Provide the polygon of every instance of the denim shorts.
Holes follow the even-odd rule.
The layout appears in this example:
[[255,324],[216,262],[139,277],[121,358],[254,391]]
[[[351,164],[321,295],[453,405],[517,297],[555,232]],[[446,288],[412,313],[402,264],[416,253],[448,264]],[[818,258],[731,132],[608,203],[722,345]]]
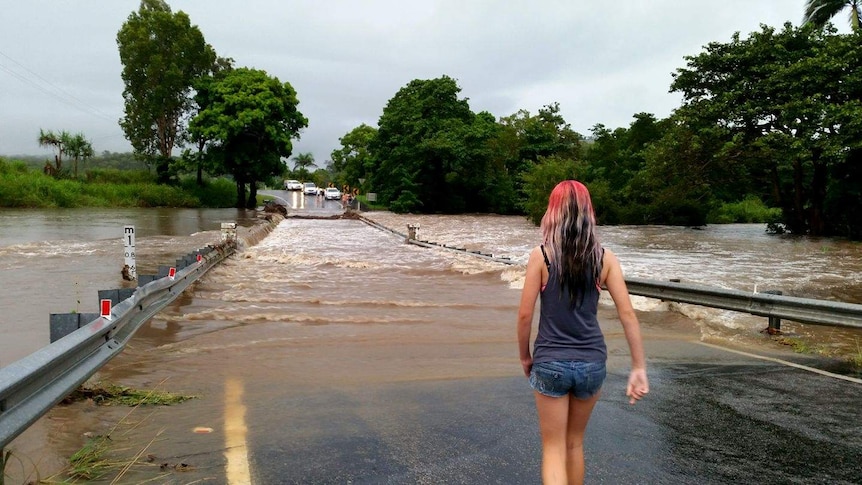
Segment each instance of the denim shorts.
[[582,399],[590,398],[599,391],[606,376],[606,366],[604,362],[562,361],[534,363],[530,373],[529,381],[532,388],[539,393],[551,397],[561,397],[571,393],[577,398]]

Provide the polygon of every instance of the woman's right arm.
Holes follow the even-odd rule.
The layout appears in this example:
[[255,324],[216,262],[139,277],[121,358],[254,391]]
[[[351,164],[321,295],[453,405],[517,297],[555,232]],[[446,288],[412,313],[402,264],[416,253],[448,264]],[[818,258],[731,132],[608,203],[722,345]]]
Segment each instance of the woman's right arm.
[[517,321],[517,334],[520,360],[525,375],[529,376],[532,365],[532,358],[530,350],[530,338],[535,305],[539,294],[542,281],[543,258],[539,247],[533,249],[528,260],[524,284],[519,307]]
[[632,305],[619,261],[613,252],[606,248],[603,263],[605,272],[604,283],[614,302],[630,349],[632,367],[628,381],[626,393],[632,404],[649,392],[649,386],[646,371],[646,365],[639,322]]

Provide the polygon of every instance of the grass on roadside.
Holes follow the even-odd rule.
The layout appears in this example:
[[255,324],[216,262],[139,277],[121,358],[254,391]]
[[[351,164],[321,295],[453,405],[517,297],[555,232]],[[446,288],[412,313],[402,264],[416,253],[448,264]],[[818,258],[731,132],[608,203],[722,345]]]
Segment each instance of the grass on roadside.
[[857,338],[856,343],[856,352],[852,354],[849,358],[850,363],[854,366],[856,370],[862,372],[862,345],[860,345],[860,342]]
[[94,403],[107,406],[116,405],[136,406],[141,405],[168,405],[177,404],[197,397],[192,395],[185,395],[155,390],[139,390],[120,385],[96,383],[92,387],[82,386],[76,390],[65,399],[65,403],[82,400],[91,399]]
[[848,355],[843,352],[839,355],[826,349],[820,345],[813,345],[808,341],[800,337],[794,337],[782,336],[774,339],[778,344],[789,346],[794,352],[802,354],[818,355],[836,358],[846,362],[852,369],[855,373],[862,373],[862,346],[857,338],[856,343],[856,351]]
[[146,453],[148,449],[161,433],[161,431],[131,457],[127,456],[129,449],[117,449],[113,436],[121,424],[126,422],[130,415],[142,405],[170,405],[179,403],[197,397],[156,390],[139,390],[117,385],[98,383],[90,387],[82,386],[63,402],[90,399],[95,403],[102,405],[125,405],[133,407],[106,435],[91,436],[83,446],[69,458],[69,468],[48,479],[43,483],[75,483],[98,479],[110,474],[116,474],[111,483],[118,483],[132,468],[153,467],[159,466],[158,472],[162,474],[154,479],[162,479],[173,470],[184,471],[186,470],[167,464],[160,465],[153,463],[155,457]]

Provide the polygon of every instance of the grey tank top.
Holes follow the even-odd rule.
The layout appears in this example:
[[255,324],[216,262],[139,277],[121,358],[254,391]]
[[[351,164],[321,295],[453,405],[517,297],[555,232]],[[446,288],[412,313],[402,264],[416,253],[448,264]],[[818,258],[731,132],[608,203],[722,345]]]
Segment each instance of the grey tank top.
[[538,332],[534,345],[533,362],[570,361],[605,362],[607,357],[606,345],[597,317],[599,291],[593,284],[582,299],[580,307],[571,305],[568,291],[563,291],[553,266],[549,265],[549,279],[540,296],[540,314]]

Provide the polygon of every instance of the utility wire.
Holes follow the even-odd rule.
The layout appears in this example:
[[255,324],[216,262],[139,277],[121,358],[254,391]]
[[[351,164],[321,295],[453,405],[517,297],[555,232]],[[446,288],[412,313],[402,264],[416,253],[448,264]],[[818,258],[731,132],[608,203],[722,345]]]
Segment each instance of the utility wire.
[[[0,64],[0,70],[4,71],[24,83],[41,91],[57,100],[77,109],[81,110],[104,120],[113,122],[117,120],[104,113],[67,91],[51,82],[1,51],[0,55],[15,64],[28,73],[36,78],[36,80],[18,72],[7,66]],[[51,87],[56,91],[49,90],[44,85]],[[35,80],[41,81],[41,84]]]

